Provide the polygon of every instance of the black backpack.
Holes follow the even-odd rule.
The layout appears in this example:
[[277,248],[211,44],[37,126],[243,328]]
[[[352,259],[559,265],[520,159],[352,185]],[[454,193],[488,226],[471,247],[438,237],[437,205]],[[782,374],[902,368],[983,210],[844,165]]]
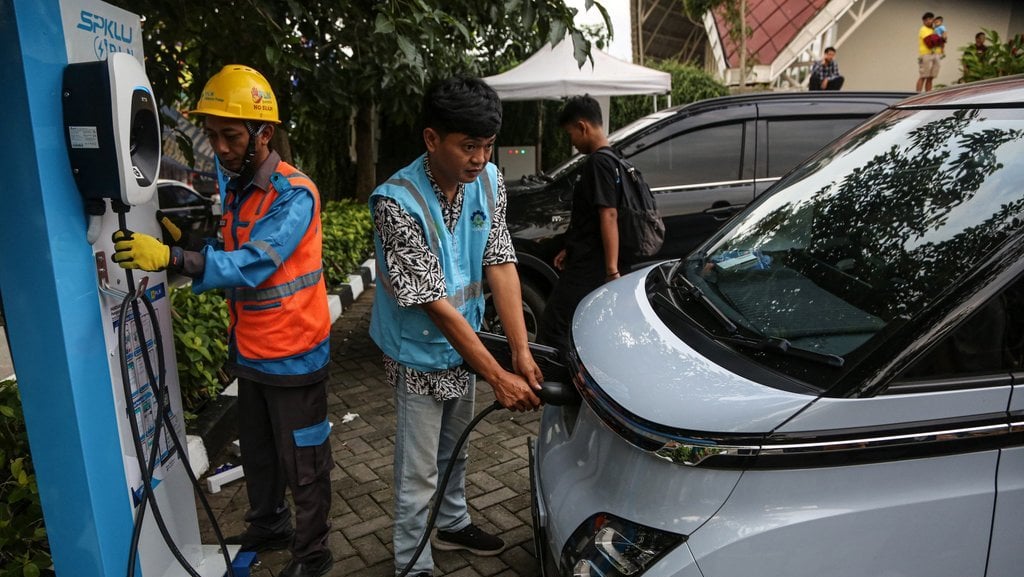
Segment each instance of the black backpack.
[[620,254],[633,262],[654,255],[663,247],[665,233],[665,226],[658,212],[652,191],[637,168],[608,148],[601,148],[598,152],[615,159],[618,164],[617,171],[617,179],[621,186],[621,201],[618,209],[619,245]]

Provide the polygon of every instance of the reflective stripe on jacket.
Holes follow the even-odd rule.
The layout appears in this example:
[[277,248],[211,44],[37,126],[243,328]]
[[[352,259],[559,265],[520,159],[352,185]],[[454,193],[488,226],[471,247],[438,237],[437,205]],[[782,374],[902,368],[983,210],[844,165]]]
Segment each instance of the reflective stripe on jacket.
[[[476,180],[465,185],[462,212],[453,232],[446,226],[439,201],[424,171],[424,159],[422,155],[373,191],[370,200],[371,212],[378,197],[387,197],[394,200],[419,223],[431,251],[438,259],[444,274],[448,300],[463,316],[474,330],[479,330],[483,318],[484,302],[482,287],[483,277],[483,257],[495,208],[497,192],[497,168],[490,162]],[[420,306],[400,307],[394,298],[380,237],[376,233],[374,238],[378,271],[369,334],[385,354],[402,364],[420,371],[438,371],[458,366],[464,361]]]
[[[322,236],[319,193],[313,181],[283,160],[276,166],[267,191],[255,187],[236,200],[234,191],[229,192],[226,205],[235,208],[225,211],[222,229],[224,247],[229,252],[248,244],[271,257],[278,266],[274,273],[256,287],[233,287],[224,289],[230,305],[230,333],[233,347],[237,353],[236,363],[270,374],[298,375],[311,373],[324,367],[329,359],[330,316],[322,270]],[[249,240],[256,223],[265,216],[280,194],[288,192],[291,188],[300,188],[309,192],[315,203],[310,223],[293,253],[286,259],[282,259],[269,244],[261,240]]]

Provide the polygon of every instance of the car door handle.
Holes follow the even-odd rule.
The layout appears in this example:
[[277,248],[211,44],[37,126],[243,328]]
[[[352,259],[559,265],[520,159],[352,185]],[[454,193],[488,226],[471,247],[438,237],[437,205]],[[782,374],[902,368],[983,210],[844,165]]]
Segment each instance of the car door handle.
[[732,205],[725,201],[719,201],[714,203],[711,207],[702,211],[706,214],[716,219],[726,219],[730,217],[741,210],[741,206]]

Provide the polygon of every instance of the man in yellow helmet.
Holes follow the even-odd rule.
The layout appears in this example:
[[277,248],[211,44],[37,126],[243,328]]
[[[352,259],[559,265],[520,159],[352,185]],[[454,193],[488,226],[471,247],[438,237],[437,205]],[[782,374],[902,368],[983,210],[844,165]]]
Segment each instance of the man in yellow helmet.
[[[171,269],[191,277],[195,293],[217,288],[224,289],[230,311],[228,372],[239,378],[239,436],[250,507],[245,517],[249,527],[241,534],[229,539],[250,551],[291,548],[292,558],[280,577],[313,577],[325,574],[334,563],[326,542],[329,529],[331,455],[326,396],[329,356],[330,317],[321,266],[322,241],[319,192],[312,181],[282,159],[268,144],[279,121],[277,100],[262,74],[243,65],[227,65],[207,82],[194,114],[202,115],[205,133],[228,179],[222,224],[222,246],[192,241],[165,216],[159,219],[173,241],[170,247],[152,236],[126,231],[115,232],[115,261],[123,267],[153,271]],[[285,486],[291,490],[296,510],[294,531],[285,495]]]

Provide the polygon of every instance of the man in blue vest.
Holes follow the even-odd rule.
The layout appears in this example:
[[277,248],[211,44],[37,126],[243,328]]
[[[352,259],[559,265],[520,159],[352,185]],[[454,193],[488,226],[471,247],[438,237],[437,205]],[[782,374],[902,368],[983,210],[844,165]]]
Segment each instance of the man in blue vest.
[[[375,224],[376,261],[379,272],[373,304],[370,335],[383,351],[387,381],[394,387],[397,420],[394,456],[395,509],[394,542],[396,573],[408,564],[426,528],[429,502],[434,493],[438,471],[444,471],[451,459],[457,460],[441,505],[431,543],[438,550],[464,550],[481,555],[496,555],[504,549],[504,541],[479,529],[470,519],[465,498],[466,451],[453,456],[454,445],[474,415],[475,377],[464,366],[464,362],[491,385],[500,404],[517,412],[535,409],[541,404],[534,392],[543,377],[528,347],[515,254],[505,222],[506,198],[502,176],[489,161],[501,122],[501,103],[496,93],[480,79],[455,77],[433,86],[423,99],[425,153],[373,191],[369,201]],[[504,370],[476,336],[484,310],[482,285],[485,276],[512,352],[515,373]],[[431,576],[434,567],[430,548],[426,549],[410,573],[415,577]]]

